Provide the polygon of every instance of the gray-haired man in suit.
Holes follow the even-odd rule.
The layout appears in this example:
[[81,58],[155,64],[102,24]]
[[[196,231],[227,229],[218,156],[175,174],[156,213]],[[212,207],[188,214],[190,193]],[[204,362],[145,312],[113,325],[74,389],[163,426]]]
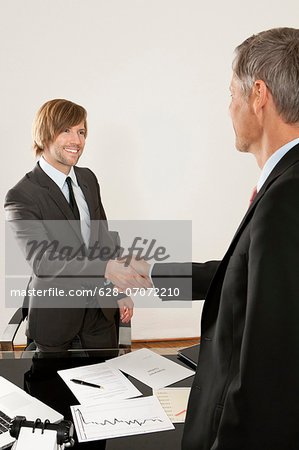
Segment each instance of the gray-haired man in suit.
[[[235,132],[237,150],[254,154],[262,172],[250,206],[222,260],[192,265],[193,299],[205,298],[201,324],[201,339],[199,361],[189,401],[182,445],[183,450],[295,450],[299,448],[299,334],[298,330],[299,316],[299,29],[279,28],[262,32],[249,38],[237,47],[233,67],[230,112]],[[156,287],[166,286],[171,276],[182,276],[186,266],[178,264],[154,264],[151,276]],[[145,276],[150,273],[147,262],[133,260],[133,267]]]

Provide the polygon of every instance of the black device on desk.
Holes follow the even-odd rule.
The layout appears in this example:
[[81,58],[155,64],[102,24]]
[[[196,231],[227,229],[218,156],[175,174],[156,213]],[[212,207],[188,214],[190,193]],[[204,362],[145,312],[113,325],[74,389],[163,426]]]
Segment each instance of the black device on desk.
[[196,345],[191,346],[178,351],[178,357],[193,369],[196,369],[198,362],[199,356],[200,344],[196,344]]
[[12,422],[10,426],[10,435],[18,440],[21,428],[31,428],[33,434],[36,429],[41,429],[42,434],[48,430],[56,431],[57,435],[57,445],[65,447],[73,447],[74,445],[73,432],[74,434],[74,427],[72,422],[67,420],[63,420],[57,424],[50,423],[50,421],[46,419],[43,423],[39,418],[35,421],[27,421],[25,416],[16,416]]

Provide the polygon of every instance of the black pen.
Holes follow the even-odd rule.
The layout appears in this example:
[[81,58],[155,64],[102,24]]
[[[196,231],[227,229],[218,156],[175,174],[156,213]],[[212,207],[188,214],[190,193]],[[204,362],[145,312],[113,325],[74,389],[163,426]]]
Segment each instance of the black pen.
[[75,379],[71,379],[70,381],[74,382],[74,383],[86,386],[98,388],[103,389],[103,386],[98,385],[91,383],[81,380]]

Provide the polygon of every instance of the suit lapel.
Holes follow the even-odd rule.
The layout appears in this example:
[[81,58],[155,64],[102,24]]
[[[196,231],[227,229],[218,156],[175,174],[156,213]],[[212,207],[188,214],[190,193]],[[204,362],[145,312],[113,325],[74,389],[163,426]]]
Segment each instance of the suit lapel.
[[39,163],[37,164],[31,173],[33,177],[35,182],[39,184],[49,195],[55,203],[67,220],[69,221],[72,228],[82,242],[82,237],[80,227],[76,221],[72,211],[66,199],[61,190],[53,180],[40,168]]
[[107,233],[107,223],[106,216],[103,217],[99,216],[99,200],[97,196],[97,192],[95,182],[93,185],[90,180],[86,175],[89,172],[83,171],[78,167],[74,167],[79,185],[85,197],[86,202],[88,206],[90,217],[90,235],[89,246],[92,247],[96,241],[100,241],[101,243],[105,242],[105,236]]
[[96,216],[95,212],[97,207],[97,198],[93,189],[91,189],[91,184],[89,180],[84,175],[80,169],[76,167],[74,167],[78,183],[84,195],[86,202],[88,206],[90,217],[90,236],[89,247],[93,246],[95,242],[99,240],[99,220]]
[[289,151],[278,163],[268,177],[263,185],[261,189],[256,196],[247,211],[234,236],[228,251],[229,252],[232,246],[234,248],[235,241],[237,241],[240,235],[247,224],[250,220],[257,205],[265,193],[275,180],[294,164],[299,160],[299,143]]
[[78,183],[84,195],[89,210],[90,218],[92,221],[95,217],[94,216],[94,212],[96,208],[94,191],[92,193],[88,182],[85,178],[81,171],[76,167],[74,167],[74,168]]
[[[245,228],[252,218],[254,210],[266,192],[273,183],[278,178],[288,169],[299,160],[299,145],[296,145],[282,158],[272,171],[259,192],[248,209],[235,234],[230,245],[219,266],[210,287],[205,303],[202,319],[202,323],[206,322],[205,324],[208,328],[209,324],[207,320],[208,312],[212,308],[216,314],[217,313],[219,304],[222,285],[227,265],[230,258],[233,253],[241,235]],[[213,295],[216,290],[218,295],[213,296]],[[218,297],[218,303],[214,300]],[[212,296],[213,300],[211,302]]]

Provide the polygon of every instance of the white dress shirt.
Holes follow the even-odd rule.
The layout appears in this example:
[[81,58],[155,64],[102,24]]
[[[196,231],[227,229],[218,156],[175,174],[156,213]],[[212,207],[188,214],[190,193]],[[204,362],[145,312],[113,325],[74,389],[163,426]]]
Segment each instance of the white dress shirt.
[[76,175],[73,166],[71,169],[68,175],[67,175],[55,168],[46,161],[42,155],[39,162],[41,168],[57,185],[60,188],[66,199],[69,203],[69,191],[68,186],[66,182],[66,178],[70,177],[72,181],[72,185],[74,194],[79,211],[80,215],[80,224],[82,236],[85,244],[88,249],[90,238],[90,216],[88,206],[83,193],[77,181]]
[[282,158],[289,150],[299,143],[299,138],[297,138],[286,144],[271,155],[271,156],[267,161],[262,170],[259,180],[257,184],[257,192],[260,192],[259,191],[270,174],[273,170],[274,168]]

